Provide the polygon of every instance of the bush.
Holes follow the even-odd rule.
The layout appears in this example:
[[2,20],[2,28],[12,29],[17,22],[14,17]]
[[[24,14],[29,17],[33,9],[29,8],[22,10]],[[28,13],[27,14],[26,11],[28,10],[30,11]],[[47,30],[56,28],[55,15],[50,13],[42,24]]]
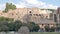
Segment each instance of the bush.
[[[28,27],[31,33],[32,32],[37,32],[39,30],[39,26],[33,22],[25,23],[20,22],[22,21],[16,20],[15,22],[11,21],[13,22],[6,22],[8,21],[0,22],[0,31],[5,31],[3,32],[12,31],[18,31],[18,29],[22,26],[28,26]],[[7,20],[8,20],[8,19],[7,18]]]
[[22,26],[22,22],[18,20],[14,22],[14,27],[15,31],[19,31],[17,30]]
[[29,22],[31,23],[27,23],[27,25],[29,28],[30,32],[36,32],[40,29],[38,25],[33,22]]
[[50,32],[54,32],[55,31],[55,27],[51,27],[50,30]]
[[50,27],[49,26],[45,26],[45,30],[46,32],[50,32]]
[[10,22],[4,21],[5,22],[0,22],[0,31],[7,31],[5,32],[10,31],[16,31],[22,26],[22,22],[17,20],[18,21],[12,22],[14,21]]

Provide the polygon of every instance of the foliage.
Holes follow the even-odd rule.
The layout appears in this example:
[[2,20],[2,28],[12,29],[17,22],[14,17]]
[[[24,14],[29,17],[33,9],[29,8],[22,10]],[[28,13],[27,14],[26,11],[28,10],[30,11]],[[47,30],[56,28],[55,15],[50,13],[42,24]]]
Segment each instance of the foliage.
[[37,32],[38,31],[40,27],[36,24],[33,22],[29,22],[31,23],[27,23],[27,25],[29,28],[30,32]]
[[19,21],[12,22],[14,21],[10,22],[0,22],[0,31],[5,31],[3,32],[12,31],[17,31],[20,27],[21,25],[22,27],[22,23],[23,22]]
[[14,23],[14,27],[15,31],[19,31],[17,30],[22,26],[22,22],[18,20],[17,19]]
[[47,24],[47,26],[45,26],[45,30],[46,32],[50,32],[50,28]]
[[49,26],[45,26],[45,31],[48,32],[54,32],[56,28],[53,26],[50,28]]
[[10,18],[0,17],[0,22],[7,21],[13,21],[15,19]]
[[33,27],[33,31],[38,32],[38,31],[40,28],[37,24]]
[[0,22],[0,33],[2,31],[7,32],[9,29],[7,25],[9,23],[5,22]]
[[5,25],[4,24],[1,28],[1,31],[8,32],[9,28]]
[[55,27],[51,27],[50,30],[50,32],[54,32],[55,31]]
[[14,4],[10,3],[6,3],[6,7],[4,11],[2,12],[6,12],[10,9],[14,10],[15,8],[16,10],[16,6]]

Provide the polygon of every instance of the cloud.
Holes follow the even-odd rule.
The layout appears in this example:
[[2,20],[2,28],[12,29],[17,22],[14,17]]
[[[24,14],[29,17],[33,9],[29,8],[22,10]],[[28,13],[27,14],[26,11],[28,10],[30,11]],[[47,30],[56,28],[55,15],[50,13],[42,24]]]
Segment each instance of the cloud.
[[16,8],[21,8],[28,7],[26,8],[30,7],[28,8],[34,7],[41,8],[52,9],[57,9],[58,6],[52,5],[53,4],[48,4],[44,2],[36,0],[21,0],[18,4],[14,4],[18,7]]
[[31,4],[35,4],[40,3],[36,0],[26,0],[27,3]]
[[[38,0],[19,0],[19,1],[14,3],[13,1],[15,0],[10,0],[12,1],[8,0],[11,1],[9,2],[15,4],[17,8],[30,8],[35,7],[40,8],[51,9],[57,9],[58,6],[51,4],[46,3]],[[5,8],[5,4],[0,4],[0,10],[4,9]]]
[[43,6],[39,8],[51,9],[57,9],[59,7],[51,4],[44,4],[46,5],[41,5]]
[[26,7],[25,4],[26,3],[21,2],[17,4],[15,4],[17,8],[22,8]]
[[0,4],[0,10],[4,10],[5,8],[5,4]]

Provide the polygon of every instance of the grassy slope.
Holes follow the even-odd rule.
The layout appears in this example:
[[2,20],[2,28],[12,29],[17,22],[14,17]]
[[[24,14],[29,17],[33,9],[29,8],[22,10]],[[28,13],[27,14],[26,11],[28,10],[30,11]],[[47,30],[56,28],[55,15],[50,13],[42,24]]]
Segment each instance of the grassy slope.
[[30,34],[60,34],[60,33],[56,32],[32,32],[34,33],[31,32]]
[[[32,32],[29,34],[60,34],[59,32]],[[0,33],[1,34],[15,34],[13,33]]]

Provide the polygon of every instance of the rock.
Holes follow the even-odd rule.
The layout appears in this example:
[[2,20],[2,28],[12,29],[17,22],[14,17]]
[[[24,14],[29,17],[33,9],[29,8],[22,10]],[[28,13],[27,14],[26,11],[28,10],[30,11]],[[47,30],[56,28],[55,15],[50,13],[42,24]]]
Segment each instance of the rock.
[[24,26],[23,26],[18,30],[18,34],[29,34],[29,30],[28,27]]

